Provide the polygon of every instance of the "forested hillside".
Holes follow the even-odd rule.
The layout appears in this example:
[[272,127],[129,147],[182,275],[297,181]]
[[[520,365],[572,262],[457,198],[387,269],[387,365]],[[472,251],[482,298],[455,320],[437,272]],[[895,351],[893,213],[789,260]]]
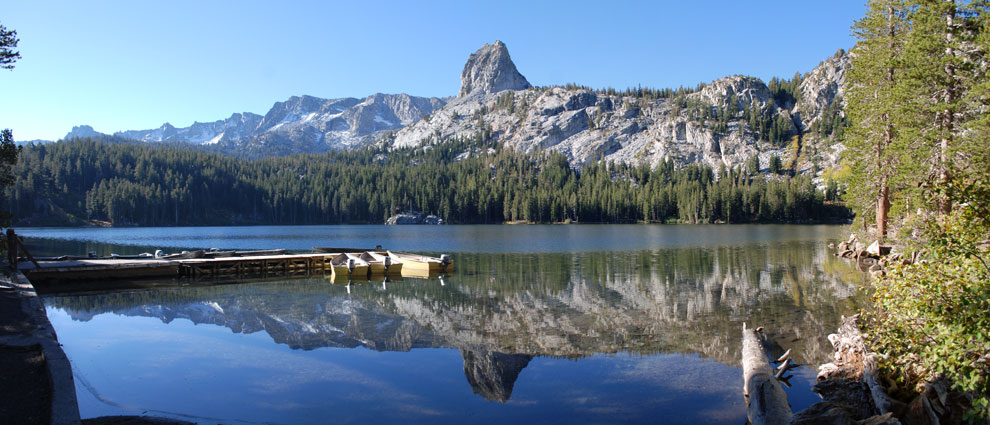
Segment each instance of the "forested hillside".
[[207,152],[181,144],[151,145],[116,139],[83,139],[25,147],[15,169],[16,183],[6,190],[4,201],[21,225],[62,225],[107,222],[113,225],[337,224],[342,223],[380,223],[399,209],[436,213],[451,223],[497,223],[520,220],[532,222],[689,222],[693,223],[800,222],[831,220],[844,217],[845,208],[827,203],[825,194],[816,189],[810,178],[760,174],[756,157],[745,170],[715,170],[697,164],[675,169],[671,161],[655,167],[597,162],[575,171],[565,156],[554,151],[527,155],[492,142],[486,133],[472,138],[454,138],[441,143],[407,148],[386,148],[388,143],[357,150],[250,160]]

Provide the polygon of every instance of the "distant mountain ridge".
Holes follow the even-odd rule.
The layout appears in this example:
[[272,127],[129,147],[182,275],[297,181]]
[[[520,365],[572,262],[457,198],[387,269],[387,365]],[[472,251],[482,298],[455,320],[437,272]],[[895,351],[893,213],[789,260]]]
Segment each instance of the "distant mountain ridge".
[[[171,141],[218,146],[222,151],[253,157],[299,153],[316,153],[330,150],[363,146],[382,137],[384,133],[403,128],[446,104],[443,99],[418,97],[404,94],[378,94],[362,99],[352,98],[324,99],[311,96],[293,96],[283,102],[278,102],[263,116],[249,112],[235,113],[226,119],[203,123],[197,121],[188,127],[176,127],[167,122],[157,129],[120,131],[115,136],[146,142],[164,142]],[[81,125],[73,128],[63,139],[101,136],[91,126]]]
[[[776,158],[782,159],[785,169],[818,175],[837,166],[843,146],[832,133],[843,126],[844,108],[841,99],[850,57],[843,49],[811,71],[793,81],[786,94],[759,79],[742,76],[725,77],[688,91],[654,91],[652,95],[595,90],[579,87],[533,87],[516,68],[504,43],[496,41],[471,54],[462,72],[458,98],[415,97],[404,94],[376,94],[363,98],[325,99],[298,95],[276,104],[263,116],[247,112],[234,114],[226,119],[179,128],[167,123],[156,129],[117,132],[115,136],[148,142],[179,141],[214,146],[222,152],[251,157],[321,152],[360,147],[380,141],[390,148],[439,143],[453,137],[468,138],[483,134],[500,144],[526,152],[551,149],[564,153],[574,168],[601,159],[654,166],[666,160],[679,164],[701,163],[711,167],[738,167],[758,157],[760,169],[767,170]],[[91,126],[77,126],[65,138],[94,136]]]

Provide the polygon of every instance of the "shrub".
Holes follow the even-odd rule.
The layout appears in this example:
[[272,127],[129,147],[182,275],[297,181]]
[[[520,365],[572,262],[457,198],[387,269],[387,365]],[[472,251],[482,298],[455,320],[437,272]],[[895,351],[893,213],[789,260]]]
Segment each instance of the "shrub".
[[912,265],[891,266],[887,275],[878,279],[874,301],[876,309],[868,318],[868,332],[874,349],[885,354],[884,368],[895,380],[909,388],[919,389],[926,382],[939,377],[948,378],[956,389],[973,396],[973,409],[967,414],[970,419],[990,417],[990,305],[990,248],[986,245],[987,230],[976,217],[966,217],[965,212],[958,212],[945,218],[942,225],[930,224],[927,232],[929,237],[924,260]]

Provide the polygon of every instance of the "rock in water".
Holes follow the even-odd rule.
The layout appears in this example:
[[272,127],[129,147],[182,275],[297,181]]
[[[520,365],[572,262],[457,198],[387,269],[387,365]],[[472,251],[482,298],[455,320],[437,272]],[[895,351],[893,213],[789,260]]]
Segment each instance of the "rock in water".
[[457,97],[461,97],[476,93],[494,93],[504,90],[521,90],[531,88],[530,84],[523,75],[519,73],[509,55],[506,45],[500,41],[496,41],[493,45],[486,44],[470,56],[462,72],[461,81],[461,87]]

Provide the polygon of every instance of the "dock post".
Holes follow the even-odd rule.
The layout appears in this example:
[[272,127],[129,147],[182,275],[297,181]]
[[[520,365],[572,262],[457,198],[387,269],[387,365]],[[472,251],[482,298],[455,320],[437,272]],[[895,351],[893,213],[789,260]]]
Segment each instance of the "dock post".
[[23,239],[17,235],[17,243],[21,251],[23,251],[28,260],[32,262],[36,269],[40,269],[41,267],[37,260],[32,256],[30,252],[24,244]]

